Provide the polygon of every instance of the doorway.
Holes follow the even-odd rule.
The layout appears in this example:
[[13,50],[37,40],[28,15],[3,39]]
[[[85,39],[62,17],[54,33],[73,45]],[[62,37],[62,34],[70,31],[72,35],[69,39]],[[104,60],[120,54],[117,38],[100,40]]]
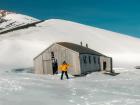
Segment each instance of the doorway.
[[58,65],[57,58],[56,60],[53,50],[51,53],[52,66],[53,75],[54,74],[58,74]]
[[105,60],[103,63],[103,70],[106,70],[107,66],[107,64]]
[[53,59],[55,60],[52,60],[52,62],[53,74],[58,74],[58,64],[57,59]]

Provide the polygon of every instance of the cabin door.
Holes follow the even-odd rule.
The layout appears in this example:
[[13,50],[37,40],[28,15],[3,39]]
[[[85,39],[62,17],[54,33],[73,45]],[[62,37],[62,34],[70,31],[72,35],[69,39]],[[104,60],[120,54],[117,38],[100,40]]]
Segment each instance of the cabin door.
[[103,61],[103,70],[106,70],[107,66],[107,65],[106,61]]
[[44,60],[43,63],[44,74],[53,74],[53,73],[52,60]]
[[57,74],[58,72],[58,64],[57,59],[53,59],[55,60],[52,60],[52,62],[53,74]]

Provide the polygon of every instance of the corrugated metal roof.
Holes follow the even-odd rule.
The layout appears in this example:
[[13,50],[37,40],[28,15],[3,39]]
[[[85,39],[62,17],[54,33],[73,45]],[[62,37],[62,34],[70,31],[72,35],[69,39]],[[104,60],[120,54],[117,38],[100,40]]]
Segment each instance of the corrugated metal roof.
[[70,49],[80,53],[81,54],[92,54],[102,56],[106,56],[102,54],[89,48],[79,45],[73,43],[65,42],[58,42],[55,44],[58,44],[62,46],[66,47]]

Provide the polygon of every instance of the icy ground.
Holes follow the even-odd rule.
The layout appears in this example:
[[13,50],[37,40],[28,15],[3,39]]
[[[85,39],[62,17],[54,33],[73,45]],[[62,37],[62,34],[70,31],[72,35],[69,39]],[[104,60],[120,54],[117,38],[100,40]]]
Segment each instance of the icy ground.
[[0,105],[140,105],[140,70],[128,70],[130,71],[125,71],[120,74],[121,75],[114,76],[106,75],[100,72],[90,74],[84,77],[71,77],[71,79],[67,80],[64,79],[63,81],[59,79],[61,75],[54,76],[38,75],[27,73],[22,73],[4,72],[0,73]]

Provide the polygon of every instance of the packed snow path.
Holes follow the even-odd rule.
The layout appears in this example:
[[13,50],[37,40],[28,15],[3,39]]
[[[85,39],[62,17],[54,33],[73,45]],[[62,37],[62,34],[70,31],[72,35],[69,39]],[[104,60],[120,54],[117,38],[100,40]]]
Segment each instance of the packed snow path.
[[129,71],[123,72],[119,75],[115,76],[111,76],[100,73],[102,72],[94,73],[90,74],[84,77],[80,77],[74,78],[74,77],[68,80],[60,80],[60,76],[55,76],[37,75],[25,73],[0,73],[0,105],[53,105],[140,105],[140,71],[138,70],[132,70],[134,71]]

